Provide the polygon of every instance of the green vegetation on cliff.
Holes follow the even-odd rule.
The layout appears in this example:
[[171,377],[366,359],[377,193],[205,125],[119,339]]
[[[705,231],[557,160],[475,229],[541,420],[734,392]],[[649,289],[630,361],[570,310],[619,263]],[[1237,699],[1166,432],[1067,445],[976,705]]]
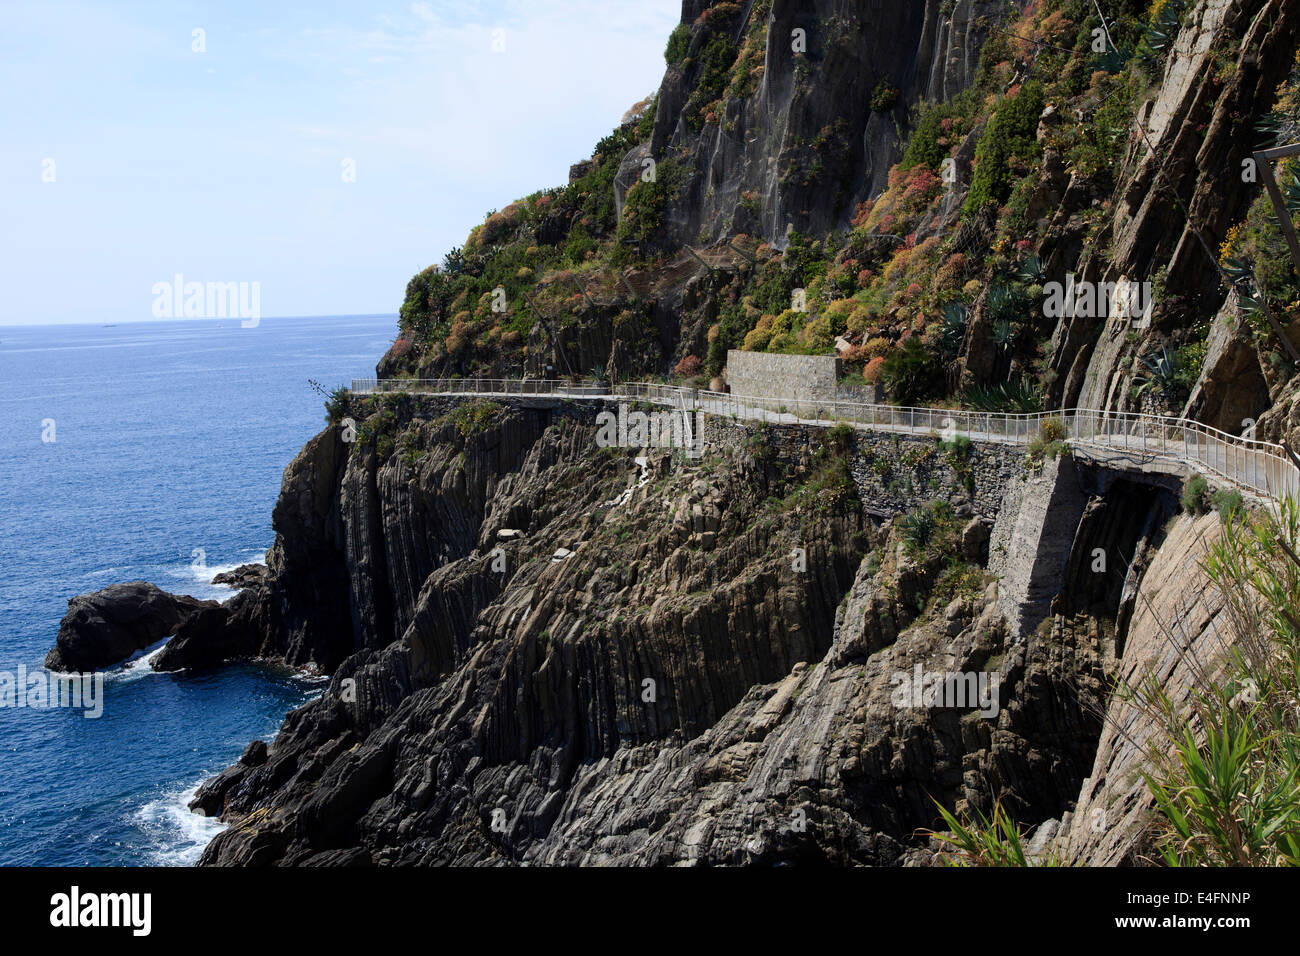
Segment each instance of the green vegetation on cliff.
[[[839,229],[815,236],[792,230],[768,243],[739,232],[690,239],[709,248],[711,270],[688,296],[682,287],[702,266],[678,235],[683,208],[715,188],[693,165],[691,146],[649,155],[655,125],[725,137],[743,102],[751,104],[765,73],[769,4],[709,3],[695,22],[674,29],[664,59],[682,77],[676,116],[660,117],[657,98],[637,105],[564,186],[541,191],[490,214],[461,247],[411,280],[401,311],[402,332],[387,361],[387,374],[456,375],[572,374],[687,379],[701,385],[723,373],[728,349],[840,356],[850,384],[879,387],[891,402],[967,404],[988,411],[1027,411],[1060,401],[1062,363],[1055,319],[1045,315],[1043,285],[1064,280],[1064,266],[1045,267],[1051,248],[1086,246],[1103,256],[1114,239],[1112,206],[1142,138],[1134,126],[1135,105],[1152,96],[1187,5],[1180,0],[1131,0],[1109,5],[1105,29],[1090,0],[1046,0],[1009,13],[984,40],[973,84],[946,102],[916,104],[885,190],[862,201]],[[1167,289],[1155,262],[1146,277],[1159,287],[1159,327],[1125,337],[1122,361],[1130,368],[1126,399],[1136,406],[1178,411],[1201,372],[1213,305]],[[1222,242],[1221,259],[1272,301],[1300,308],[1300,286],[1263,195]],[[845,144],[833,123],[781,161],[809,177]],[[1282,91],[1268,124],[1275,133],[1295,127],[1300,107],[1294,84]],[[757,225],[770,198],[749,190],[736,197],[736,221]],[[1229,82],[1235,50],[1213,51],[1214,83]],[[1281,177],[1290,200],[1300,211],[1300,179],[1284,166]],[[1248,295],[1243,302],[1261,339],[1272,333]],[[795,83],[812,82],[805,54],[795,50]],[[893,86],[881,79],[875,106],[891,111]],[[1233,114],[1235,135],[1255,136],[1249,116]],[[846,27],[837,20],[823,25],[826,37]],[[1168,190],[1161,174],[1144,189]]]

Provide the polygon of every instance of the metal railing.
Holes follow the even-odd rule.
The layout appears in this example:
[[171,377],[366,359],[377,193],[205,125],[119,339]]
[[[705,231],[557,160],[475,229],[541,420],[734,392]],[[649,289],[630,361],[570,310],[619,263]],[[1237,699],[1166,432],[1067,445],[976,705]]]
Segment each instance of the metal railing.
[[1058,422],[1062,437],[1102,459],[1131,462],[1134,469],[1164,461],[1193,466],[1246,489],[1278,500],[1285,495],[1300,496],[1300,471],[1280,445],[1231,435],[1199,422],[1174,417],[1085,409],[1070,409],[1020,414],[823,400],[738,395],[652,383],[630,383],[611,386],[598,382],[472,378],[353,380],[354,393],[411,392],[460,395],[547,396],[570,398],[622,398],[681,408],[697,408],[719,416],[776,423],[850,424],[856,427],[914,435],[933,435],[950,440],[960,435],[975,441],[1023,445],[1043,436],[1046,422]]

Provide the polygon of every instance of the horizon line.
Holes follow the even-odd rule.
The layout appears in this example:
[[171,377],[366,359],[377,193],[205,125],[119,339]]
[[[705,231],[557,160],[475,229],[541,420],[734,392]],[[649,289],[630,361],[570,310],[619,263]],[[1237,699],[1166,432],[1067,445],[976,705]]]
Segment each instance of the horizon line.
[[[226,321],[237,322],[245,321],[238,316],[227,317],[163,318],[129,319],[107,322],[76,322],[66,321],[25,323],[19,322],[10,323],[0,322],[0,329],[9,328],[36,328],[74,326],[111,327],[119,325],[214,322]],[[325,314],[308,314],[259,317],[259,322],[298,319],[397,318],[399,313],[366,312],[360,313]]]

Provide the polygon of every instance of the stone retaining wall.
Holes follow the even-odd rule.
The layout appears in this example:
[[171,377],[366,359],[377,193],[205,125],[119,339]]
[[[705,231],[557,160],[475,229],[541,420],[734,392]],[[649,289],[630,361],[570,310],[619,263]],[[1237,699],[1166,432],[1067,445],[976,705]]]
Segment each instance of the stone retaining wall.
[[999,577],[998,605],[1014,634],[1025,635],[1034,629],[1048,614],[1052,598],[1060,590],[1081,518],[1090,496],[1083,488],[1073,459],[1067,456],[1045,462],[1041,472],[1010,482],[1006,489],[1006,502],[993,527],[990,543],[989,572]]
[[741,395],[833,401],[837,398],[840,360],[833,356],[788,355],[729,350],[726,370],[728,386],[733,394]]
[[[960,510],[991,520],[1000,512],[1008,486],[1028,473],[1024,450],[1013,446],[973,443],[963,449],[930,438],[855,430],[849,467],[864,507],[876,517],[884,519],[915,510],[937,499],[949,501]],[[711,415],[705,418],[704,436],[708,446],[732,446],[751,439],[761,428],[766,430],[766,441],[778,460],[793,465],[808,459],[819,450],[826,428],[802,425],[764,425],[754,422],[737,422]]]

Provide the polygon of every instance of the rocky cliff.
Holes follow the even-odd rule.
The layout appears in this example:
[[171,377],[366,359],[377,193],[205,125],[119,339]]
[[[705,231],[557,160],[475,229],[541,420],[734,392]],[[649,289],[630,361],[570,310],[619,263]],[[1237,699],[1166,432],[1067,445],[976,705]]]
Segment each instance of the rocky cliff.
[[[599,403],[459,401],[397,394],[332,398],[329,425],[285,472],[266,575],[224,605],[193,609],[158,659],[170,667],[209,666],[235,656],[273,657],[332,675],[328,690],[199,791],[193,806],[230,824],[204,852],[204,864],[930,864],[940,808],[988,813],[998,805],[1036,833],[1035,848],[1077,863],[1144,863],[1149,804],[1140,775],[1152,725],[1112,693],[1114,682],[1153,677],[1177,698],[1205,676],[1186,662],[1220,655],[1215,599],[1196,569],[1220,517],[1183,514],[1181,479],[1074,456],[1062,425],[1021,451],[966,440],[708,420],[701,463],[659,448],[605,448],[596,440]],[[1186,415],[1231,432],[1295,440],[1300,424],[1296,362],[1289,357],[1300,288],[1268,201],[1245,161],[1261,139],[1300,131],[1299,0],[1125,0],[1099,18],[1092,2],[685,1],[657,97],[636,107],[563,187],[537,193],[488,216],[459,249],[412,279],[382,376],[649,374],[724,389],[728,351],[839,354],[854,387],[873,385],[899,405],[948,402],[997,413],[1075,405]],[[1150,282],[1145,315],[1080,298],[1048,308],[1051,286],[1087,287]]]
[[[801,430],[783,435],[719,425],[704,465],[691,468],[667,452],[652,456],[626,503],[619,500],[639,470],[626,450],[597,448],[588,410],[500,407],[473,417],[479,430],[446,432],[437,402],[423,402],[394,417],[400,444],[428,450],[379,459],[365,446],[354,450],[336,490],[339,521],[359,529],[348,560],[351,598],[368,625],[322,698],[292,715],[269,751],[260,748],[200,790],[195,806],[233,822],[205,852],[205,863],[587,863],[900,862],[921,828],[935,823],[934,800],[985,807],[1009,797],[1028,820],[1065,813],[1092,761],[1102,689],[1098,634],[1085,630],[1009,634],[975,550],[953,564],[971,517],[939,509],[931,537],[921,546],[894,522],[877,525],[865,515],[852,475],[853,441]],[[898,675],[928,672],[995,674],[992,694],[951,709],[897,706]],[[460,547],[414,589],[402,572],[428,552],[421,518],[431,512],[465,533]],[[349,489],[368,482],[390,490],[381,526],[365,534],[367,508]],[[380,567],[387,569],[385,618],[373,596]],[[362,643],[381,620],[394,631]]]
[[[618,184],[636,183],[646,157],[670,157],[682,167],[683,185],[665,211],[663,241],[680,243],[747,232],[784,248],[788,230],[821,235],[848,225],[856,207],[886,187],[889,169],[901,155],[902,128],[916,102],[949,100],[973,82],[981,46],[999,4],[974,0],[926,0],[912,4],[877,0],[765,0],[717,4],[685,0],[682,23],[689,34],[659,89],[653,136],[623,159]],[[720,76],[719,62],[731,71]]]
[[[881,458],[880,440],[800,430],[710,426],[710,456],[698,468],[670,455],[594,448],[590,411],[535,403],[460,407],[406,398],[351,407],[366,432],[348,449],[334,427],[312,442],[285,478],[270,580],[248,600],[274,647],[333,672],[329,691],[200,792],[195,806],[232,822],[205,852],[204,863],[930,863],[937,805],[988,812],[998,802],[1072,863],[1143,862],[1149,801],[1141,784],[1143,717],[1108,697],[1112,680],[1154,676],[1177,694],[1196,684],[1179,643],[1215,641],[1213,602],[1195,568],[1218,518],[1178,518],[1178,481],[1054,457],[968,487],[926,485],[942,508],[901,492],[900,472],[930,473],[925,448]],[[965,313],[945,313],[933,383],[1007,390],[1037,368],[1044,400],[1106,408],[1165,407],[1234,431],[1255,417],[1276,436],[1289,430],[1269,408],[1294,394],[1285,368],[1258,357],[1272,342],[1225,282],[1218,245],[1264,248],[1232,225],[1257,214],[1260,190],[1240,173],[1253,135],[1293,73],[1297,3],[1278,0],[1116,10],[1119,49],[1099,59],[1076,53],[1100,23],[1081,4],[1033,4],[1016,12],[973,3],[687,3],[655,103],[575,174],[570,189],[492,217],[442,273],[421,280],[382,374],[445,374],[490,349],[493,370],[511,370],[510,330],[480,320],[474,297],[515,243],[574,242],[576,215],[565,206],[595,183],[611,191],[607,236],[661,258],[605,263],[599,215],[581,221],[590,246],[576,280],[553,272],[534,289],[522,371],[598,368],[615,375],[671,363],[736,347],[775,349],[782,325],[761,314],[801,284],[855,349],[922,327],[929,294],[960,286]],[[1150,322],[1068,306],[1052,321],[1014,317],[1042,282],[1158,280]],[[906,675],[993,678],[993,697],[953,707],[900,705]],[[926,158],[929,138],[953,160],[940,192],[922,192],[914,158]],[[1204,357],[1200,368],[1160,372],[1156,351]],[[819,318],[788,324],[790,340],[808,343]],[[911,231],[900,251],[871,237]],[[675,251],[721,238],[720,252]],[[999,187],[995,163],[1007,163],[1013,184]],[[1016,271],[1011,244],[1035,254]]]

